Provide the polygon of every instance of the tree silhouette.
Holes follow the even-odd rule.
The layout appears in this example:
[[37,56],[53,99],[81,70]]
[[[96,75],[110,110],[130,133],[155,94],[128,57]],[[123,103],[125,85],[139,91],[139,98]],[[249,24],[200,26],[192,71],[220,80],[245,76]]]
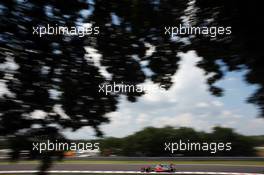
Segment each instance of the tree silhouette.
[[[100,73],[97,67],[90,63],[86,60],[84,46],[88,46],[85,42],[84,38],[73,36],[51,35],[43,37],[33,35],[33,27],[45,25],[62,25],[67,27],[76,26],[76,22],[84,20],[80,11],[88,8],[87,2],[71,0],[66,3],[63,1],[7,1],[1,1],[1,34],[0,38],[1,58],[1,62],[9,62],[13,59],[18,68],[14,70],[5,69],[1,72],[2,78],[5,82],[11,94],[4,95],[1,99],[1,109],[0,132],[3,136],[10,140],[11,146],[15,150],[12,154],[12,158],[17,159],[21,150],[30,150],[31,157],[36,157],[36,153],[32,153],[32,141],[36,141],[38,137],[47,138],[51,140],[57,140],[61,139],[60,129],[69,128],[75,130],[85,126],[90,126],[94,128],[98,135],[102,135],[98,127],[102,122],[108,122],[108,119],[103,115],[116,109],[117,99],[117,95],[106,95],[98,92],[98,85],[105,82],[104,78]],[[49,167],[52,157],[58,153],[48,152],[40,156],[44,163],[40,170],[44,171]],[[33,111],[45,111],[45,117],[32,117]],[[64,112],[66,117],[55,111],[55,105],[60,105]],[[16,144],[23,140],[24,144]]]
[[263,59],[264,55],[262,51],[263,46],[262,42],[264,38],[262,30],[260,26],[263,26],[262,13],[259,2],[255,1],[248,2],[235,0],[230,2],[226,0],[214,1],[214,2],[206,0],[196,0],[197,16],[191,20],[198,26],[203,25],[207,19],[214,19],[207,25],[214,26],[232,26],[232,35],[230,36],[221,37],[214,39],[203,37],[197,37],[193,39],[192,44],[193,49],[197,51],[203,58],[201,62],[197,65],[205,70],[207,74],[212,73],[214,74],[208,79],[208,83],[211,87],[210,90],[215,94],[221,95],[222,90],[212,85],[219,79],[223,78],[225,72],[224,72],[216,61],[222,61],[227,68],[227,71],[247,70],[245,77],[246,82],[258,85],[259,89],[248,99],[248,101],[257,105],[260,110],[260,116],[264,117],[264,101],[263,94],[264,90],[263,67],[264,62]]
[[[37,0],[2,0],[0,6],[0,62],[6,65],[15,64],[16,69],[2,66],[0,73],[2,81],[7,85],[9,92],[0,98],[0,134],[11,140],[13,145],[20,139],[25,140],[26,146],[15,144],[13,158],[18,158],[20,150],[25,149],[31,150],[31,143],[38,136],[55,140],[62,139],[61,130],[67,128],[76,130],[84,126],[92,126],[98,135],[102,135],[99,125],[109,121],[106,114],[117,109],[118,98],[121,94],[116,93],[107,95],[98,91],[98,85],[106,82],[127,83],[136,85],[150,78],[153,82],[165,85],[167,89],[172,85],[171,76],[177,72],[179,59],[177,52],[193,49],[197,51],[203,58],[198,65],[208,73],[215,73],[208,79],[209,89],[214,95],[221,95],[223,91],[213,84],[223,77],[224,73],[217,61],[222,60],[230,70],[248,69],[246,79],[249,83],[260,85],[260,89],[250,98],[250,102],[258,104],[263,114],[264,110],[263,99],[263,65],[261,45],[259,43],[264,39],[260,27],[263,22],[260,18],[261,7],[258,3],[221,0],[216,2],[207,0],[196,0],[193,6],[196,10],[185,11],[192,3],[186,0],[127,0],[118,2],[113,0],[96,0],[92,1],[78,0],[49,0],[45,1]],[[179,40],[172,40],[169,35],[164,35],[164,26],[178,26],[182,21],[182,17],[190,15],[190,22],[198,26],[204,24],[207,19],[214,19],[208,25],[232,26],[232,35],[213,39],[202,36],[189,37],[190,44],[186,44]],[[90,23],[100,27],[100,34],[94,38],[94,42],[85,37],[58,35],[50,35],[41,37],[33,34],[33,26],[60,25],[69,27],[79,25],[79,23]],[[85,48],[91,47],[97,50],[101,55],[100,64],[105,67],[111,78],[104,77],[91,58],[87,58]],[[51,157],[56,153],[48,153],[42,157],[47,164],[43,166],[42,170],[47,170]],[[125,93],[129,101],[134,102],[141,93]],[[32,117],[33,112],[45,112],[43,117]],[[151,55],[145,54],[150,46],[156,49]],[[56,108],[61,108],[66,115],[59,113]]]

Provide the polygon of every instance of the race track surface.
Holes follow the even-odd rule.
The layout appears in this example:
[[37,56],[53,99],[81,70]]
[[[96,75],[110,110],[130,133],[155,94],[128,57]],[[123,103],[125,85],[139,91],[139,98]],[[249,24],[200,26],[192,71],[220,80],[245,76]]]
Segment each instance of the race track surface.
[[[176,165],[177,172],[178,171],[183,171],[204,172],[226,172],[247,173],[264,173],[264,167],[262,166],[246,165],[227,165],[215,164],[211,165],[197,164],[183,164],[179,165]],[[147,165],[135,164],[120,164],[122,165],[114,164],[88,164],[84,163],[78,164],[70,164],[65,163],[61,164],[54,164],[50,170],[74,170],[81,171],[79,170],[94,171],[139,171],[141,167],[143,167]],[[20,164],[0,164],[0,171],[31,170],[37,170],[39,165],[35,164],[27,164],[29,163],[24,164],[18,163]]]

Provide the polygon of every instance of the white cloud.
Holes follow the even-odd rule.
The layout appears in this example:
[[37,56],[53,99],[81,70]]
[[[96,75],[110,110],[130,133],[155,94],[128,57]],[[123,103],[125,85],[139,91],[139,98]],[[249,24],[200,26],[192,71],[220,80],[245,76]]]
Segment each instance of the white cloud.
[[200,102],[196,104],[196,107],[201,108],[206,108],[210,106],[208,103],[204,102]]
[[212,105],[213,105],[217,107],[222,107],[224,105],[221,101],[215,100],[212,101]]
[[72,139],[76,139],[85,138],[92,139],[96,138],[95,135],[95,133],[91,127],[84,127],[74,132],[70,129],[66,129],[61,133],[67,136],[68,138]]
[[[244,134],[256,134],[264,131],[264,129],[259,128],[258,132],[254,131],[252,127],[256,111],[256,109],[249,105],[245,105],[251,115],[249,116],[241,112],[240,108],[234,107],[231,105],[238,103],[238,104],[242,103],[239,98],[226,101],[222,98],[214,97],[208,92],[204,72],[195,66],[196,62],[201,59],[192,51],[185,54],[181,53],[182,60],[177,74],[172,77],[174,82],[173,86],[169,90],[164,92],[159,90],[149,91],[143,96],[138,99],[138,102],[134,103],[128,102],[122,98],[119,105],[119,110],[109,115],[112,122],[102,127],[107,136],[114,136],[121,137],[135,132],[147,126],[162,127],[167,125],[176,126],[183,126],[192,127],[199,130],[210,131],[215,125],[227,126],[231,127]],[[148,81],[144,84],[154,86],[153,82]],[[246,127],[244,126],[248,121],[251,125]],[[264,121],[260,119],[260,123],[264,124]],[[231,81],[239,81],[237,78]],[[228,102],[228,106],[224,104]],[[234,84],[239,84],[238,82]]]

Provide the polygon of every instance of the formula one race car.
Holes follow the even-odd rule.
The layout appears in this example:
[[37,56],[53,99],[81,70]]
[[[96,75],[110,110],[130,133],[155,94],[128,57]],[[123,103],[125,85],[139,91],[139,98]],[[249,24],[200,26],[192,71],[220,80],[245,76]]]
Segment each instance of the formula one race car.
[[175,172],[176,170],[174,165],[172,164],[157,164],[159,165],[152,166],[148,166],[141,168],[141,171],[144,172]]

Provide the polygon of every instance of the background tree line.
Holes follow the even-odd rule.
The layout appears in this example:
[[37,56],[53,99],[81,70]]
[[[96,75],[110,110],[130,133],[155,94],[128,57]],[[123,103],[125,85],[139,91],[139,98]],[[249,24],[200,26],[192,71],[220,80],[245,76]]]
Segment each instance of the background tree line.
[[[208,133],[209,132],[197,131],[192,128],[184,127],[174,128],[170,126],[168,126],[161,128],[147,127],[135,133],[125,137],[121,138],[111,137],[107,137],[99,139],[93,140],[87,140],[83,139],[77,140],[64,140],[64,142],[75,143],[91,143],[100,142],[100,155],[103,156],[163,156],[165,157],[168,156],[257,156],[257,151],[256,147],[264,147],[264,135],[252,136],[247,136],[236,133],[232,128],[226,128],[217,126],[213,128],[212,132]],[[208,151],[179,151],[172,154],[169,152],[164,150],[164,142],[177,142],[180,140],[184,142],[204,143],[221,142],[225,143],[230,142],[232,143],[232,151],[219,151],[215,154],[212,154]],[[0,149],[8,149],[10,144],[5,139],[1,138],[0,143]],[[37,154],[34,156],[38,156]]]
[[[254,147],[264,145],[264,136],[246,136],[236,133],[233,129],[229,128],[218,127],[214,127],[211,133],[197,131],[191,128],[183,127],[175,128],[168,126],[162,128],[148,127],[144,129],[126,137],[121,138],[117,138],[111,137],[99,140],[100,144],[101,154],[104,156],[116,155],[119,156],[256,156],[256,151]],[[172,155],[169,151],[164,151],[164,142],[178,142],[180,139],[184,142],[200,142],[198,143],[207,142],[207,143],[214,142],[221,142],[225,143],[230,142],[232,143],[232,151],[219,151],[213,155],[208,151],[179,151]]]

